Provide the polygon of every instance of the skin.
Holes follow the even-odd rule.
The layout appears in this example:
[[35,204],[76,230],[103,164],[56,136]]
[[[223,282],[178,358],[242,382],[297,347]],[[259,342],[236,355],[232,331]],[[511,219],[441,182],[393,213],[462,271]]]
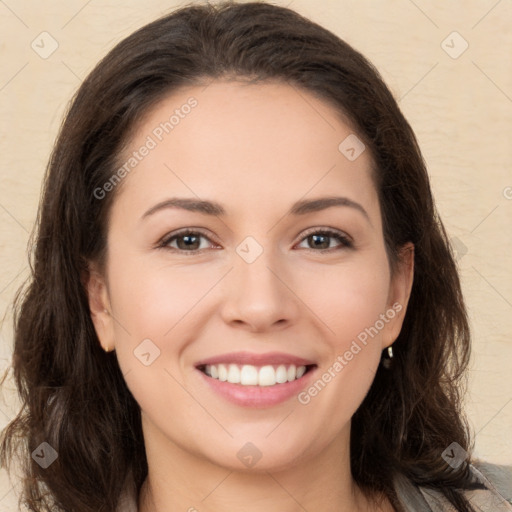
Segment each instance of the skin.
[[[215,81],[208,86],[188,87],[175,92],[153,108],[141,122],[123,157],[138,149],[161,122],[193,96],[199,104],[124,178],[112,207],[108,233],[108,255],[104,274],[92,262],[88,286],[91,314],[101,345],[114,349],[128,386],[141,408],[149,472],[138,502],[140,512],[178,510],[266,512],[394,510],[385,499],[378,506],[360,491],[351,477],[349,443],[351,418],[371,385],[383,350],[394,342],[400,331],[413,279],[412,249],[403,252],[402,263],[392,274],[385,248],[377,193],[371,175],[372,160],[368,150],[351,162],[337,147],[353,131],[330,106],[308,93],[280,83],[248,84],[237,81]],[[207,388],[194,366],[200,359],[241,350],[257,353],[280,351],[316,361],[318,377],[328,369],[366,327],[371,326],[396,302],[403,307],[307,406],[299,403],[296,397],[269,408],[257,409],[234,405]],[[226,210],[226,216],[212,216],[170,207],[140,220],[147,210],[171,196],[218,201]],[[343,195],[363,207],[368,217],[355,208],[337,206],[299,216],[286,214],[295,200]],[[194,246],[195,254],[187,254],[182,239],[172,241],[169,249],[155,248],[164,236],[186,227],[201,229],[207,235]],[[351,249],[332,236],[318,249],[304,233],[311,228],[331,228],[347,235],[354,243]],[[147,367],[133,355],[137,346],[148,337],[160,349],[160,356]],[[250,264],[236,253],[236,248],[248,235],[255,239],[264,252]],[[254,467],[246,468],[236,456],[245,443],[252,442],[263,455]]]

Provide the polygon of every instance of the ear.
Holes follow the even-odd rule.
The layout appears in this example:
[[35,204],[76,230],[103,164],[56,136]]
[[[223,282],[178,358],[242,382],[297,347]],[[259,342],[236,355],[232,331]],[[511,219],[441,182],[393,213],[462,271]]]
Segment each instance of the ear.
[[84,276],[85,286],[88,297],[89,306],[91,314],[91,318],[94,325],[97,336],[104,350],[108,352],[115,349],[114,325],[106,280],[100,272],[92,265],[90,265],[88,274]]
[[397,338],[401,330],[412,288],[414,273],[414,245],[411,243],[407,243],[399,250],[399,259],[391,279],[390,288],[388,298],[388,309],[386,315],[389,319],[384,330],[382,340],[382,350],[392,345]]

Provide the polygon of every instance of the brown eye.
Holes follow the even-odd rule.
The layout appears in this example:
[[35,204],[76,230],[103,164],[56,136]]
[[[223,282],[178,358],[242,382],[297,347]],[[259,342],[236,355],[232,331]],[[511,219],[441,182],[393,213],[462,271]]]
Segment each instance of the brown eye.
[[182,235],[175,237],[177,244],[178,248],[182,250],[188,250],[199,249],[201,236],[190,234],[188,235]]
[[165,238],[158,246],[160,248],[169,249],[174,251],[192,254],[200,252],[204,249],[208,248],[208,243],[201,245],[202,240],[210,241],[210,245],[213,245],[208,237],[201,232],[186,230],[181,232],[175,233],[170,236]]
[[[302,241],[306,241],[308,245],[307,249],[319,250],[318,252],[326,251],[331,249],[350,248],[354,247],[351,240],[346,236],[339,232],[330,230],[324,230],[320,231],[315,231],[311,232],[304,237]],[[330,242],[334,239],[338,241],[338,245],[333,247]]]

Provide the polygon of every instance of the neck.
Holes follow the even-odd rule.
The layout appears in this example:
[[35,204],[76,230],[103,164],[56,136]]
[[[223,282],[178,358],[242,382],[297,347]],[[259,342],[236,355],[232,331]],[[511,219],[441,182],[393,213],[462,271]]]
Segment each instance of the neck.
[[[223,467],[181,448],[167,438],[163,439],[154,433],[145,437],[148,466],[148,476],[140,491],[138,512],[167,512],[174,510],[193,512],[219,512],[229,510],[243,510],[247,512],[302,512],[306,510],[321,510],[325,512],[344,512],[393,511],[388,501],[378,507],[365,496],[354,482],[350,470],[349,439],[350,425],[346,430],[320,453],[306,457],[302,457],[301,461],[285,468],[254,469],[242,471],[231,468]],[[146,425],[146,430],[153,427]]]

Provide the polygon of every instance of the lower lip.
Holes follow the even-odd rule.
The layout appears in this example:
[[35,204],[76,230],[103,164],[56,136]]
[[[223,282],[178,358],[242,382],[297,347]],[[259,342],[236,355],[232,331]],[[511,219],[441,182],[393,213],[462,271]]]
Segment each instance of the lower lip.
[[305,388],[316,369],[316,367],[310,370],[298,379],[290,382],[268,386],[244,386],[240,384],[234,384],[207,376],[203,371],[197,370],[210,388],[217,393],[232,403],[243,407],[264,408],[273,406],[284,402],[297,395]]

